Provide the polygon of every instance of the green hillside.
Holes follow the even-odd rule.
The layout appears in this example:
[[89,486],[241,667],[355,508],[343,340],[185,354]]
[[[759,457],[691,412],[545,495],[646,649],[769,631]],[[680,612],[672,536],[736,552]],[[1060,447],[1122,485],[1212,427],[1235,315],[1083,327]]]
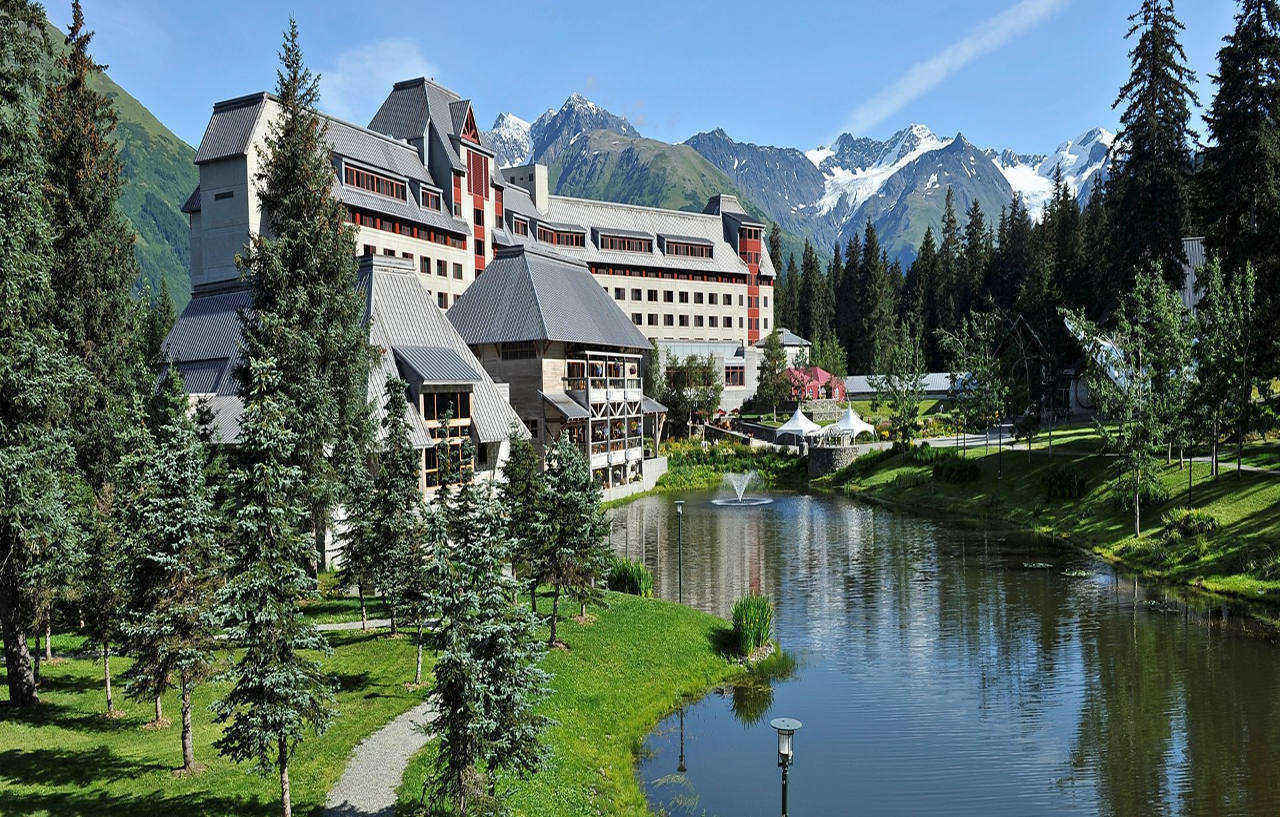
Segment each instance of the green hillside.
[[[194,149],[169,130],[140,103],[103,73],[93,79],[95,87],[114,101],[119,117],[117,132],[125,184],[121,203],[122,209],[137,230],[136,252],[141,269],[140,286],[152,285],[158,288],[160,279],[165,279],[177,307],[181,309],[189,299],[190,286],[189,271],[188,222],[180,208],[198,182],[198,173],[193,163]],[[55,53],[66,53],[65,34],[49,23],[49,38]]]
[[[570,142],[549,159],[548,173],[551,188],[556,194],[691,211],[701,211],[711,196],[720,193],[736,195],[750,213],[768,224],[773,223],[727,176],[687,144],[671,144],[647,138],[626,136],[612,131],[596,130]],[[783,265],[789,252],[795,252],[798,264],[803,240],[783,232]]]

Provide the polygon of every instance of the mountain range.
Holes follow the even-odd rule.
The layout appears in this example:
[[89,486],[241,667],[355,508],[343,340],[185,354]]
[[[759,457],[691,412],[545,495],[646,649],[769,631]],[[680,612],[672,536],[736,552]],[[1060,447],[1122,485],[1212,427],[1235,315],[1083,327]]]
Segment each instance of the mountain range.
[[952,188],[958,214],[977,201],[992,222],[1018,193],[1034,217],[1041,213],[1051,194],[1055,169],[1061,167],[1065,184],[1083,202],[1105,176],[1114,134],[1097,127],[1064,142],[1051,154],[1025,154],[1006,148],[978,148],[960,134],[944,139],[922,124],[910,124],[884,141],[843,133],[831,145],[805,150],[735,141],[722,129],[699,133],[676,145],[642,137],[628,121],[576,93],[558,109],[549,109],[531,123],[507,112],[499,115],[483,139],[497,154],[500,167],[537,161],[548,165],[553,191],[563,195],[612,198],[630,203],[699,208],[716,184],[740,197],[754,213],[779,224],[786,235],[787,251],[793,251],[803,236],[823,248],[848,239],[872,222],[889,256],[909,264],[927,227],[939,230],[947,188]]

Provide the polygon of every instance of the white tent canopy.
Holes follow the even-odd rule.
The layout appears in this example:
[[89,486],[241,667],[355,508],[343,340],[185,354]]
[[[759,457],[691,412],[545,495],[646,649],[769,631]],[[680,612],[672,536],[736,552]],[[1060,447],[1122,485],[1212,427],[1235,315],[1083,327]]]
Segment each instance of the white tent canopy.
[[790,435],[808,436],[818,431],[822,428],[806,416],[798,406],[796,411],[788,421],[776,430],[777,435]]
[[845,412],[838,421],[823,428],[818,435],[822,437],[838,437],[845,436],[856,437],[861,433],[866,432],[874,436],[875,432],[875,427],[866,422],[851,408],[847,408]]

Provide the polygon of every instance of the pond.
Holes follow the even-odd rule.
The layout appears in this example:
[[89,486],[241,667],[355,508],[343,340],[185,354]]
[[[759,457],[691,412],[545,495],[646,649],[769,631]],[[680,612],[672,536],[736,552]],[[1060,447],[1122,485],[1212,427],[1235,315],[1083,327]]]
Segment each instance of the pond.
[[[657,593],[727,618],[736,599],[750,592],[769,595],[777,607],[775,635],[787,659],[773,662],[770,676],[711,693],[662,721],[645,742],[637,772],[655,813],[739,817],[779,814],[780,775],[770,719],[785,715],[802,721],[790,774],[789,806],[792,817],[839,815],[1280,815],[1280,650],[1233,610],[1137,582],[1080,553],[1022,537],[961,529],[836,497],[774,494],[772,504],[743,508],[712,505],[713,494],[645,497],[615,512],[611,540],[616,551],[643,559],[654,573]],[[676,546],[675,499],[684,499],[683,559]]]

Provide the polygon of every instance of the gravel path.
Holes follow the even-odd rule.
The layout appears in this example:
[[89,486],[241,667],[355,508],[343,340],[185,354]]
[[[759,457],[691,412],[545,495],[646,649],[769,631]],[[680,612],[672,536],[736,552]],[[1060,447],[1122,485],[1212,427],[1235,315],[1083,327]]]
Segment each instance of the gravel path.
[[424,702],[404,713],[365,739],[352,751],[340,780],[327,796],[323,817],[393,817],[397,792],[410,758],[429,741],[430,737],[416,728],[419,723],[432,723],[438,715],[430,702]]

